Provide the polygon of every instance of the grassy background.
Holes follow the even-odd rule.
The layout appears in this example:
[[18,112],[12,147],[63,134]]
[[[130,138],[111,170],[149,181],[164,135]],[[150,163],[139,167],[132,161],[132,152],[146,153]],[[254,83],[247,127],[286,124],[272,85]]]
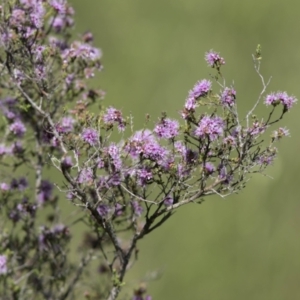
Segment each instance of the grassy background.
[[[251,107],[261,89],[259,78],[254,71],[251,56],[259,42],[263,48],[263,60],[262,71],[266,77],[273,76],[269,91],[281,89],[300,97],[299,72],[300,55],[299,50],[300,2],[293,0],[254,0],[250,1],[226,0],[189,0],[183,1],[139,0],[114,1],[105,0],[91,1],[71,0],[71,4],[76,8],[76,32],[91,30],[95,35],[95,44],[103,50],[104,71],[94,81],[107,91],[106,104],[118,107],[127,114],[133,112],[136,128],[142,128],[146,113],[150,113],[154,122],[162,111],[168,111],[170,116],[177,117],[188,91],[198,79],[208,78],[209,71],[203,59],[204,53],[210,49],[219,50],[226,61],[224,73],[228,83],[234,80],[240,112],[245,112]],[[299,105],[286,115],[284,123],[290,130],[292,136],[279,145],[280,155],[268,172],[274,179],[258,176],[253,178],[246,189],[238,195],[223,199],[216,197],[209,198],[202,206],[190,205],[179,210],[169,222],[140,243],[140,256],[138,264],[132,269],[126,280],[130,284],[138,283],[137,278],[148,278],[147,271],[162,272],[160,280],[150,282],[149,291],[155,299],[173,300],[178,299],[232,300],[237,299],[265,300],[300,299],[300,242],[299,159],[300,146],[298,126]]]

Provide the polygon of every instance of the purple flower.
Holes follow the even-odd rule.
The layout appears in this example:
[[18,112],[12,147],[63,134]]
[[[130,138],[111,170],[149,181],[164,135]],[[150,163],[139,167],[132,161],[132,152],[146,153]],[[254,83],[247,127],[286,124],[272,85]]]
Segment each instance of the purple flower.
[[134,213],[137,216],[141,216],[142,212],[143,212],[143,208],[139,203],[138,201],[133,201],[131,202]]
[[57,126],[57,131],[60,133],[67,133],[73,131],[73,125],[75,122],[75,120],[71,117],[63,117],[61,121]]
[[82,35],[82,40],[87,43],[93,42],[94,38],[92,32],[88,31],[86,32]]
[[73,60],[76,58],[80,58],[84,60],[85,61],[92,61],[94,62],[100,59],[102,55],[101,51],[99,49],[95,48],[88,44],[84,44],[80,42],[76,41],[77,42],[73,42],[70,48],[64,50],[63,54],[62,52],[62,57],[63,61]]
[[114,143],[112,143],[108,148],[108,153],[112,159],[112,162],[116,170],[120,170],[122,166],[122,162],[120,154],[120,150],[116,144]]
[[152,180],[153,176],[151,170],[149,168],[145,168],[144,166],[144,168],[137,170],[136,174],[138,179],[138,184],[142,186],[144,186],[150,182]]
[[162,119],[156,126],[154,130],[154,131],[157,135],[159,138],[163,138],[170,139],[176,137],[179,133],[179,125],[178,121],[169,119],[170,118],[164,118],[166,119]]
[[30,17],[33,27],[37,28],[41,28],[43,25],[43,20],[45,12],[45,10],[42,2],[40,1],[36,1],[36,3],[33,9],[30,14]]
[[188,176],[190,173],[190,168],[186,168],[186,166],[183,166],[185,165],[179,163],[177,166],[177,173],[179,178],[182,179],[184,177]]
[[68,74],[65,79],[65,82],[68,89],[74,81],[75,77],[75,75],[73,74]]
[[99,157],[96,162],[97,164],[97,168],[102,169],[100,168],[104,168],[105,164],[104,160],[103,159]]
[[46,72],[46,67],[42,64],[37,64],[35,67],[35,73],[38,80],[42,80],[46,79],[47,71]]
[[13,71],[13,75],[15,79],[16,79],[19,84],[21,84],[26,77],[25,76],[23,72],[15,68]]
[[205,163],[203,168],[205,173],[208,175],[212,174],[215,170],[215,166],[210,162],[207,162]]
[[45,46],[39,45],[35,47],[32,49],[32,53],[33,51],[35,61],[41,63],[43,62],[43,53],[45,52],[46,48]]
[[240,132],[241,132],[241,128],[239,126],[237,127],[233,128],[231,132],[231,136],[235,138],[237,138],[238,137]]
[[51,199],[52,195],[53,187],[52,183],[46,180],[42,180],[39,188],[38,199],[37,199],[40,204],[43,204]]
[[98,49],[88,44],[83,44],[78,48],[78,52],[81,52],[83,56],[87,59],[92,60],[90,61],[95,61],[100,59],[102,55],[102,52]]
[[115,216],[119,216],[123,214],[123,206],[121,204],[117,203],[115,205],[115,214],[114,212]]
[[0,183],[0,190],[5,191],[11,190],[10,189],[10,185],[4,182]]
[[115,174],[106,177],[107,181],[107,184],[110,186],[117,186],[121,184],[121,178],[120,174],[116,173],[113,173]]
[[78,179],[77,178],[78,183],[87,183],[92,181],[93,179],[93,172],[91,168],[85,168],[81,170],[79,174]]
[[98,190],[104,189],[108,189],[112,187],[120,185],[122,181],[121,175],[118,173],[113,173],[115,174],[104,176],[100,176],[99,179],[97,186],[100,189]]
[[105,124],[113,125],[112,124],[117,122],[119,131],[124,131],[125,129],[125,122],[122,116],[122,115],[121,111],[116,109],[112,107],[108,107],[110,108],[107,108],[105,115],[104,113],[103,120]]
[[271,154],[273,155],[264,155],[260,156],[257,160],[258,164],[267,166],[271,164],[272,164],[273,161],[275,157],[275,154]]
[[7,148],[4,144],[0,144],[0,154],[1,156],[6,154],[7,152]]
[[157,162],[157,163],[161,165],[165,160],[168,155],[168,150],[160,145],[156,142],[154,143],[148,143],[144,145],[144,149],[143,156]]
[[84,129],[81,136],[83,140],[89,144],[91,146],[93,146],[98,143],[99,139],[99,135],[97,131],[91,128],[86,128],[88,129]]
[[26,127],[25,126],[20,120],[16,120],[15,122],[11,124],[9,128],[11,132],[17,136],[18,137],[22,137],[26,131]]
[[67,6],[66,0],[50,0],[49,3],[60,15],[62,15],[66,14]]
[[193,109],[191,105],[190,109],[185,108],[181,111],[180,112],[181,117],[185,120],[189,119],[189,118],[192,114],[190,113],[194,111],[193,110],[197,107],[195,106]]
[[39,3],[44,2],[40,0],[19,0],[20,2],[24,7],[25,8],[31,10],[35,8]]
[[59,15],[54,18],[55,17],[51,17],[49,20],[49,23],[54,29],[56,33],[58,33],[62,31],[65,27],[66,25],[65,20],[66,18]]
[[4,114],[5,114],[6,118],[12,120],[15,118],[16,118],[16,114],[12,111],[6,110]]
[[16,119],[15,118],[19,115],[17,114],[13,111],[9,110],[5,108],[3,109],[2,109],[6,118],[10,120]]
[[289,110],[293,105],[293,104],[297,102],[297,100],[296,98],[292,96],[287,96],[289,95],[285,92],[277,91],[279,92],[268,94],[265,99],[265,103],[267,106],[272,105],[272,106],[276,106],[281,103],[285,108],[287,110]]
[[235,137],[234,137],[230,135],[228,136],[227,137],[223,139],[223,144],[231,146],[235,146],[236,145],[236,141]]
[[120,120],[120,118],[122,118],[121,112],[116,109],[112,107],[108,107],[110,108],[107,108],[106,113],[103,117],[103,119],[106,124],[109,123]]
[[0,46],[3,46],[8,47],[10,42],[13,38],[13,33],[11,32],[3,32],[1,33],[0,34]]
[[26,24],[30,25],[30,27],[26,27],[22,29],[24,30],[26,28],[27,30],[29,29],[33,30],[35,28],[41,28],[43,24],[43,19],[45,12],[44,7],[42,1],[31,1],[23,0],[19,2],[21,2],[26,10],[26,15],[30,18],[28,19],[27,17],[27,22]]
[[51,236],[51,231],[47,228],[43,226],[41,228],[41,232],[39,236],[38,237],[39,248],[44,251],[48,249],[49,244],[48,240]]
[[29,215],[29,216],[34,217],[36,212],[37,206],[28,202],[28,198],[26,197],[24,197],[21,202],[22,203],[18,203],[16,207],[10,213],[10,218],[15,222],[16,222],[23,216],[25,217]]
[[0,144],[0,156],[7,154],[11,154],[11,149],[5,145],[4,144]]
[[51,36],[47,39],[49,39],[49,43],[51,47],[55,49],[56,48],[57,48],[56,50],[60,52],[64,51],[68,48],[68,44],[63,40],[58,39],[57,37]]
[[231,107],[234,106],[236,97],[236,91],[232,88],[228,88],[226,87],[222,93],[221,96],[221,101],[222,105]]
[[169,172],[170,170],[174,168],[175,164],[175,159],[173,155],[168,152],[166,152],[166,156],[164,157],[159,161],[158,160],[158,164],[162,167],[165,172]]
[[199,81],[195,84],[193,88],[189,93],[189,98],[194,98],[196,99],[200,97],[206,96],[211,89],[211,85],[212,85],[211,81],[205,79],[200,81]]
[[146,129],[144,130],[138,131],[130,138],[127,147],[126,145],[126,149],[132,156],[136,157],[142,153],[144,144],[155,142],[156,142],[155,138],[154,138],[153,134],[150,130]]
[[282,137],[289,136],[290,134],[288,129],[281,127],[279,129],[274,131],[272,135],[272,137],[276,140],[278,140],[282,138]]
[[51,230],[56,236],[59,235],[68,236],[70,234],[69,229],[66,225],[62,224],[56,224]]
[[209,137],[210,140],[213,141],[223,134],[223,130],[224,124],[223,120],[220,117],[216,116],[214,117],[204,116],[200,121],[195,131],[195,135],[202,138]]
[[168,207],[169,206],[173,205],[174,200],[173,197],[169,196],[167,196],[164,200],[164,205]]
[[24,149],[21,142],[20,141],[16,141],[12,146],[11,148],[11,152],[14,154],[19,155],[23,153],[24,151]]
[[25,23],[26,19],[26,15],[24,10],[20,9],[14,9],[12,12],[10,19],[10,24],[14,27],[21,28],[24,23]]
[[185,109],[188,111],[194,111],[197,105],[197,103],[194,97],[188,97],[186,100],[185,105]]
[[85,68],[84,71],[85,77],[86,79],[93,78],[95,75],[94,71],[96,70],[93,68]]
[[6,274],[7,272],[7,259],[6,255],[0,255],[0,275],[2,274]]
[[13,178],[10,184],[11,189],[17,189],[18,187],[18,180],[14,178]]
[[220,66],[225,64],[225,60],[216,52],[212,50],[211,50],[205,54],[205,59],[209,66],[214,68],[215,67],[219,68]]
[[185,157],[184,157],[187,164],[190,165],[194,164],[196,163],[199,156],[199,154],[195,151],[194,151],[191,149],[187,149],[186,154],[185,152]]
[[160,161],[169,153],[166,149],[159,145],[155,138],[150,130],[146,129],[146,130],[139,131],[134,134],[133,137],[130,138],[128,143],[125,148],[133,158],[137,158],[141,155],[145,157],[145,158],[149,158],[153,160]]
[[286,110],[289,110],[293,105],[293,104],[297,102],[297,100],[294,96],[290,96],[283,100],[282,102]]
[[97,211],[101,217],[105,217],[109,214],[110,210],[109,206],[104,204],[100,204],[97,208]]
[[219,177],[222,181],[223,180],[222,184],[228,184],[232,181],[233,177],[232,175],[228,175],[226,167],[222,164],[221,163],[218,167]]
[[38,238],[39,246],[42,251],[46,251],[47,250],[51,247],[52,250],[58,253],[61,249],[60,245],[59,244],[64,240],[69,239],[70,235],[68,227],[62,224],[59,224],[50,229],[44,226],[41,227],[41,232]]
[[18,209],[13,208],[15,209],[11,209],[9,213],[9,218],[15,223],[19,221],[21,217],[20,213],[19,213]]
[[65,157],[62,161],[62,166],[66,169],[68,169],[72,167],[73,166],[72,159],[70,156]]
[[9,98],[4,98],[4,99],[0,101],[0,108],[7,119],[12,120],[19,117],[20,114],[16,108],[16,106],[17,102],[15,98],[13,98],[7,97]]
[[260,123],[257,121],[255,121],[252,126],[248,129],[248,133],[252,136],[258,135],[262,133],[266,130],[266,126],[265,125]]
[[280,101],[277,96],[277,93],[270,93],[272,94],[268,94],[265,99],[265,103],[267,106],[270,105],[276,106],[276,105],[280,104]]
[[180,141],[176,141],[174,144],[174,146],[177,152],[179,152],[181,155],[185,156],[187,149],[185,145]]
[[178,141],[179,142],[175,142],[174,146],[176,150],[180,153],[182,157],[187,164],[192,164],[196,162],[199,156],[197,152],[192,150],[192,149],[187,148],[182,142]]
[[100,175],[99,180],[97,184],[98,189],[99,187],[99,190],[104,189],[109,189],[108,178],[107,176],[101,176]]
[[20,180],[14,179],[16,178],[12,179],[12,180],[10,185],[11,189],[19,189],[19,191],[21,191],[25,190],[28,186],[28,182],[26,178],[25,177],[21,177],[21,178],[18,179]]

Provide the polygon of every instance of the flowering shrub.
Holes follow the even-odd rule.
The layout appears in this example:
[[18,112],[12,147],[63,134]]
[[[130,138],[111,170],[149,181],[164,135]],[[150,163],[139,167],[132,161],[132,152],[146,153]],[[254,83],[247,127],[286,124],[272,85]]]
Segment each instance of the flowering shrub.
[[[93,46],[93,35],[89,32],[83,34],[79,40],[73,40],[71,33],[74,11],[65,0],[6,0],[0,7],[0,88],[0,109],[2,113],[0,147],[1,176],[0,181],[1,229],[0,242],[0,299],[80,299],[84,296],[88,299],[116,299],[125,283],[124,276],[137,257],[137,242],[171,218],[174,211],[185,204],[204,201],[206,196],[215,194],[224,197],[237,192],[244,187],[251,174],[263,172],[273,161],[277,153],[274,143],[290,133],[285,127],[275,127],[268,144],[264,142],[270,127],[275,126],[292,107],[297,100],[285,92],[276,92],[265,95],[268,86],[260,72],[261,55],[259,46],[253,58],[255,69],[262,82],[262,90],[253,107],[245,117],[240,118],[237,108],[238,96],[234,87],[227,84],[220,71],[226,60],[213,50],[206,53],[205,58],[209,66],[215,69],[216,75],[208,79],[199,80],[189,92],[180,114],[180,121],[169,118],[165,112],[153,126],[134,131],[131,117],[123,116],[121,111],[113,107],[104,108],[102,104],[103,91],[89,88],[88,81],[97,71],[101,71],[101,51]],[[79,222],[88,227],[83,246],[78,247],[82,257],[80,262],[72,260],[69,250],[72,239],[72,226]],[[63,200],[81,216],[70,223],[63,221],[61,209]],[[271,108],[267,118],[259,120],[253,113],[260,102]],[[91,261],[96,261],[99,266],[97,281],[83,284],[87,275],[91,275]],[[131,298],[136,300],[151,299],[147,294],[145,285],[135,288]],[[112,142],[111,135],[115,130],[119,136],[119,142]],[[56,170],[57,178],[50,178],[48,169]],[[98,114],[93,114],[88,108],[98,106]],[[219,91],[213,91],[213,81],[219,86]],[[273,114],[276,109],[281,111],[277,119]]]

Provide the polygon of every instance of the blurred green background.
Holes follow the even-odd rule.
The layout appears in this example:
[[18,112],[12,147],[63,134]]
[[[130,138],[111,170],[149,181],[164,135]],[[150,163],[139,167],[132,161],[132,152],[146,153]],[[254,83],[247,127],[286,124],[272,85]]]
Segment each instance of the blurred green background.
[[[254,0],[250,1],[230,0],[187,0],[183,1],[139,0],[114,1],[104,0],[91,1],[70,0],[76,11],[76,33],[91,30],[95,37],[95,44],[103,50],[104,71],[94,81],[107,91],[106,104],[113,105],[134,116],[136,129],[143,127],[146,113],[151,113],[153,123],[160,115],[161,111],[168,111],[170,116],[177,117],[189,90],[198,79],[208,78],[209,71],[203,58],[206,51],[213,49],[220,52],[227,62],[223,70],[228,83],[234,82],[237,92],[238,105],[241,112],[246,112],[256,100],[261,88],[260,80],[254,70],[251,56],[259,42],[262,46],[262,71],[266,78],[273,76],[269,91],[283,90],[300,97],[300,40],[299,36],[300,20],[299,16],[300,2],[293,0]],[[240,194],[223,199],[216,197],[207,198],[203,205],[190,205],[182,208],[161,228],[141,241],[139,260],[126,278],[128,285],[139,284],[139,278],[147,279],[152,276],[148,272],[157,272],[162,275],[160,279],[149,282],[149,293],[156,299],[172,300],[183,299],[226,300],[249,299],[300,299],[300,205],[299,162],[300,144],[298,128],[299,104],[286,116],[283,122],[290,130],[291,136],[279,144],[280,155],[268,172],[272,179],[257,175]]]

